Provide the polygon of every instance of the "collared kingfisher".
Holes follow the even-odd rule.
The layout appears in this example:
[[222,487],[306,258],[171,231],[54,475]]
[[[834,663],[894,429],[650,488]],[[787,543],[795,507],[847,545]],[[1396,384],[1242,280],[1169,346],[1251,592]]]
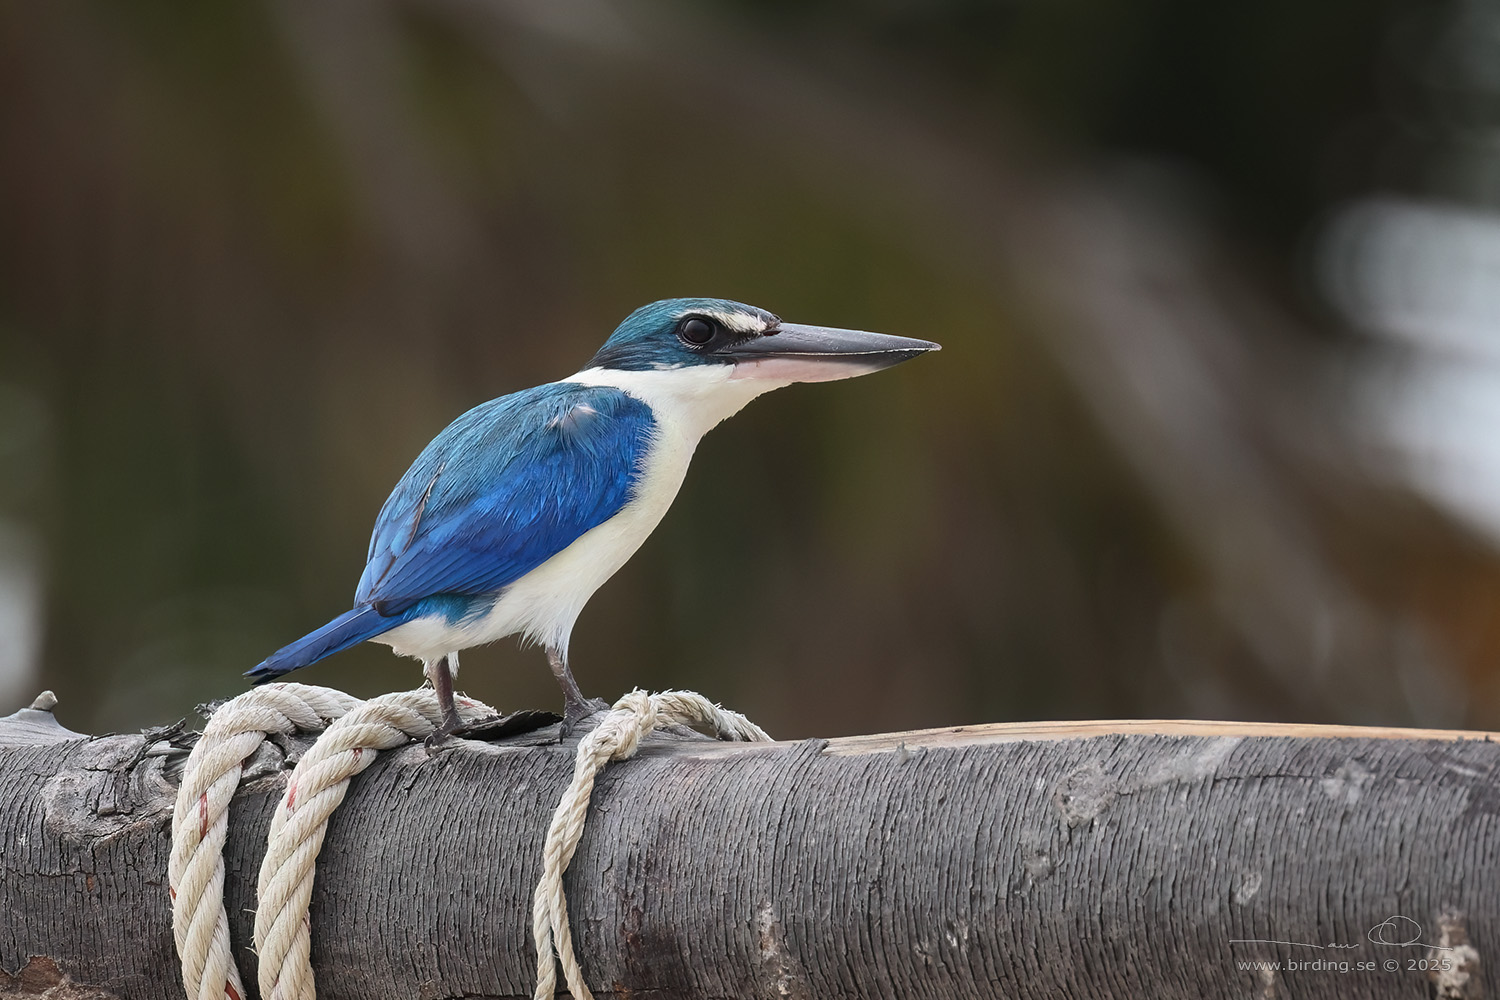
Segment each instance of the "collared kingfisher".
[[391,493],[378,516],[352,609],[268,657],[246,675],[262,683],[369,639],[390,645],[396,653],[420,659],[443,707],[445,736],[460,728],[452,693],[459,651],[515,634],[542,645],[565,697],[565,717],[571,724],[591,712],[566,662],[570,634],[585,603],[634,553],[666,514],[701,436],[761,394],[797,382],[831,381],[871,373],[940,348],[934,342],[873,333],[791,324],[762,309],[723,299],[695,298],[657,301],[630,314],[582,370],[567,378],[484,402],[458,417],[425,448]]

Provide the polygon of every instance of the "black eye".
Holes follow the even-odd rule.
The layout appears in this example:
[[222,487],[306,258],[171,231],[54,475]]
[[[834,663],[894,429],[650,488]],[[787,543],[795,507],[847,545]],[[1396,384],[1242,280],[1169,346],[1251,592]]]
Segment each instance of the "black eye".
[[709,342],[717,332],[715,325],[709,321],[699,318],[690,318],[683,322],[678,330],[680,338],[691,345],[701,346]]

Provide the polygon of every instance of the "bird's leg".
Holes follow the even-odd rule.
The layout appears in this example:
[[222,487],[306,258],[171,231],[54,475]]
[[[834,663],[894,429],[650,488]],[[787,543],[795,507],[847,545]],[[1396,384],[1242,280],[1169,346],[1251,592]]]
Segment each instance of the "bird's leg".
[[424,671],[432,683],[437,694],[443,717],[443,723],[426,741],[429,748],[439,745],[462,728],[454,701],[453,680],[449,663],[450,657],[456,666],[457,657],[455,652],[425,663]]
[[563,691],[565,701],[564,730],[571,729],[575,724],[593,713],[595,709],[584,696],[572,675],[562,651],[549,645],[546,651],[550,667]]

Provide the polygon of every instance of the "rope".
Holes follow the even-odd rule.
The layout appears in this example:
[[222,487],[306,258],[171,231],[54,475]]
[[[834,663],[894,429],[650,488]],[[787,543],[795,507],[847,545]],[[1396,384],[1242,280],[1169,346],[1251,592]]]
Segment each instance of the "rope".
[[[173,815],[169,884],[173,902],[173,925],[188,1000],[242,1000],[245,994],[231,951],[223,897],[228,808],[248,759],[268,735],[326,730],[296,765],[272,819],[266,856],[259,873],[254,939],[259,959],[259,989],[264,1000],[315,1000],[308,915],[318,854],[333,810],[344,800],[350,780],[372,763],[377,753],[432,735],[443,721],[435,690],[425,688],[362,701],[332,689],[283,682],[254,689],[225,703],[215,712],[188,758]],[[671,724],[705,727],[724,740],[763,742],[771,738],[747,719],[692,692],[668,691],[653,696],[637,689],[624,696],[579,743],[573,777],[554,814],[543,847],[543,873],[533,899],[533,935],[539,961],[535,1000],[553,1000],[559,963],[574,1000],[592,1000],[573,949],[563,878],[580,842],[595,781],[608,762],[632,757],[647,734]],[[470,724],[496,714],[486,705],[460,697],[456,702],[461,721]]]
[[673,723],[711,728],[720,739],[764,743],[772,738],[742,715],[723,709],[695,692],[670,691],[651,696],[638,689],[619,699],[597,727],[583,737],[578,747],[573,778],[556,809],[544,843],[543,874],[533,897],[533,934],[538,962],[534,1000],[553,1000],[557,983],[557,967],[560,962],[567,987],[574,1000],[593,1000],[573,950],[563,878],[581,839],[590,799],[597,776],[608,762],[633,757],[642,739],[656,729]]
[[[436,694],[430,687],[378,697],[360,705],[334,722],[297,764],[272,819],[266,856],[260,869],[254,939],[259,958],[259,990],[263,1000],[315,1000],[315,986],[310,960],[310,926],[308,912],[313,886],[316,858],[324,839],[330,815],[344,798],[351,778],[371,765],[378,751],[391,749],[431,735],[443,721]],[[467,724],[495,715],[494,710],[478,702],[458,697],[456,703],[461,721]]]
[[173,927],[188,1000],[240,1000],[245,994],[230,948],[227,917],[223,905],[224,862],[223,849],[227,834],[228,806],[240,782],[245,760],[259,747],[267,735],[316,731],[360,703],[356,698],[331,689],[287,682],[251,690],[222,705],[213,715],[189,755],[174,808],[168,880],[173,906]]

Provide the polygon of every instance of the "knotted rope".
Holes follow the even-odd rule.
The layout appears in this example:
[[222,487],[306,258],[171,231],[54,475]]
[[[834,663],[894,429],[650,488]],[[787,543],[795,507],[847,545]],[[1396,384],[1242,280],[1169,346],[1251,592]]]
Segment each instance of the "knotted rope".
[[[435,690],[424,688],[373,698],[337,719],[298,762],[271,821],[267,851],[260,870],[254,939],[259,958],[258,979],[262,1000],[314,1000],[316,993],[310,959],[310,926],[308,915],[317,858],[332,812],[344,799],[351,778],[369,766],[380,752],[432,735],[443,721]],[[460,720],[466,725],[495,715],[493,708],[459,697],[456,702]]]
[[642,739],[656,729],[671,724],[710,727],[720,739],[764,743],[772,738],[742,715],[722,708],[695,692],[671,691],[649,696],[638,688],[619,699],[599,724],[579,741],[573,777],[555,812],[543,846],[544,870],[533,899],[533,936],[538,958],[535,1000],[553,1000],[559,962],[570,994],[576,1000],[593,1000],[573,950],[563,878],[580,842],[594,783],[607,762],[633,757]]
[[[316,862],[332,812],[343,801],[351,778],[371,765],[377,753],[433,734],[442,721],[435,691],[425,688],[364,701],[331,689],[284,682],[254,689],[220,706],[188,758],[173,817],[169,881],[173,899],[174,931],[189,1000],[241,1000],[245,994],[231,952],[223,896],[223,849],[227,834],[227,812],[247,759],[268,735],[326,730],[297,764],[271,822],[267,853],[260,871],[254,936],[261,996],[266,1000],[315,1000],[308,915]],[[645,735],[670,724],[705,727],[727,741],[770,741],[770,737],[747,719],[693,692],[669,691],[653,696],[636,689],[620,699],[578,746],[573,777],[554,814],[544,844],[542,877],[533,896],[533,934],[539,962],[535,1000],[553,1000],[559,963],[574,1000],[593,1000],[573,950],[563,878],[580,842],[595,780],[608,762],[633,757]],[[459,697],[459,718],[468,725],[496,714],[486,705]]]
[[173,927],[188,1000],[240,1000],[245,994],[230,948],[227,917],[223,905],[223,849],[227,834],[227,809],[240,781],[245,760],[254,753],[268,735],[318,731],[360,703],[358,699],[333,689],[290,683],[253,689],[217,709],[188,758],[174,808],[168,878],[173,904]]

